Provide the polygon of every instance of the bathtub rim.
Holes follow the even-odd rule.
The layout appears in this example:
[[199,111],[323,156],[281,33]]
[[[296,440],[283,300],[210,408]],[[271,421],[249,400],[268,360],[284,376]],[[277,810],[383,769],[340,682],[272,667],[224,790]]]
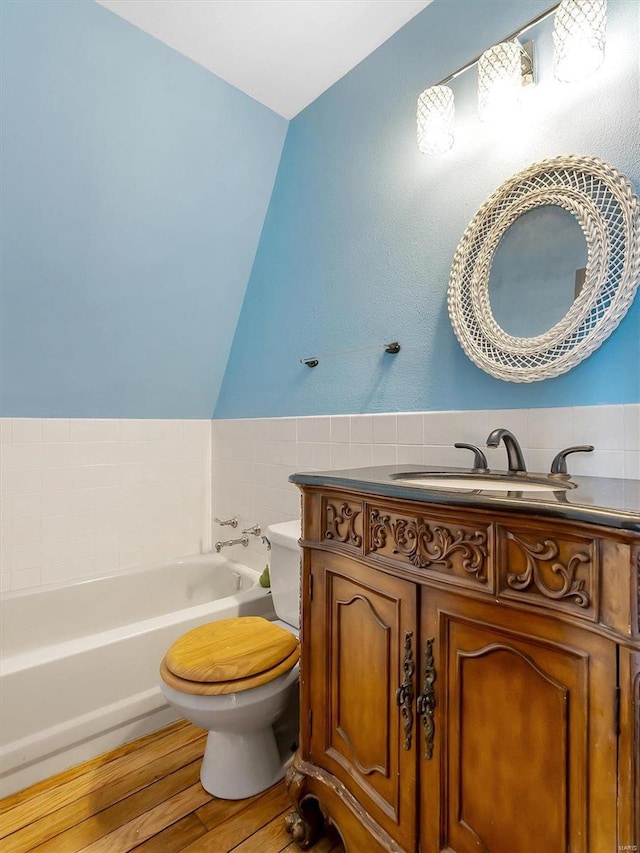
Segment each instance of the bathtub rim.
[[13,590],[7,590],[0,592],[0,603],[7,601],[71,587],[77,587],[91,584],[98,581],[104,581],[109,579],[149,573],[170,566],[178,567],[190,562],[205,563],[212,560],[212,565],[222,564],[237,567],[239,571],[259,578],[261,572],[250,567],[229,556],[211,551],[202,553],[200,552],[177,559],[158,562],[148,565],[115,569],[86,577],[78,577],[52,583],[35,585]]
[[227,608],[233,604],[251,602],[270,595],[270,590],[265,590],[256,583],[248,588],[210,602],[185,608],[135,622],[80,637],[6,656],[0,655],[0,677],[7,676],[31,667],[35,667],[49,663],[123,640],[135,635],[142,634],[164,627],[181,623],[188,617],[197,618],[218,612],[211,607],[215,602],[224,601]]

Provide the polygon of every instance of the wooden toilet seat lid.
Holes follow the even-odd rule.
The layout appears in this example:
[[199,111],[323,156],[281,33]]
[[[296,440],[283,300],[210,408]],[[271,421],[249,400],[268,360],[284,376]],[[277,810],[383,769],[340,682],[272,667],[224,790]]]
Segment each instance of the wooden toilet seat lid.
[[283,661],[275,667],[256,675],[225,682],[201,682],[184,679],[174,675],[167,667],[164,659],[161,664],[160,674],[163,681],[171,687],[183,693],[195,695],[221,695],[240,692],[264,685],[289,672],[297,662],[299,658],[299,649],[297,645],[293,652]]
[[210,684],[243,680],[269,672],[291,658],[292,654],[298,650],[297,638],[287,630],[261,617],[249,616],[216,621],[195,628],[181,636],[169,649],[163,661],[164,668],[181,680]]

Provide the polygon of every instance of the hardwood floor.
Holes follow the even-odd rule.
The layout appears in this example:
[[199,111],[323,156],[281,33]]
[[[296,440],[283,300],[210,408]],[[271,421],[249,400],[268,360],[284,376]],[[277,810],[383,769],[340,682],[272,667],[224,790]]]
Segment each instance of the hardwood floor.
[[[291,809],[282,782],[260,795],[238,801],[221,800],[208,794],[199,784],[199,765],[204,749],[206,734],[188,723],[180,722],[37,784],[0,801],[0,850],[4,853],[78,853],[123,853],[134,850],[138,853],[268,853],[296,853],[298,848],[284,830],[284,817]],[[312,853],[344,853],[344,847],[334,835],[327,835],[316,843]]]

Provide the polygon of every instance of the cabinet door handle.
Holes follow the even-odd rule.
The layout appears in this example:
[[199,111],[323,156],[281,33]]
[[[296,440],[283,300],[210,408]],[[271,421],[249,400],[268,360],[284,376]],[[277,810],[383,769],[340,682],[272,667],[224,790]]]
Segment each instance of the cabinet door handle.
[[403,681],[396,691],[396,703],[401,709],[401,714],[403,722],[404,734],[404,741],[403,748],[408,751],[411,747],[413,722],[413,701],[414,697],[413,682],[413,677],[415,670],[415,666],[411,644],[412,632],[408,630],[405,634],[404,647],[403,670]]
[[433,747],[435,730],[434,713],[436,705],[434,685],[436,677],[433,654],[433,647],[434,637],[426,639],[424,658],[424,686],[423,693],[418,696],[416,704],[417,714],[421,717],[425,734],[425,760],[431,760],[433,753]]

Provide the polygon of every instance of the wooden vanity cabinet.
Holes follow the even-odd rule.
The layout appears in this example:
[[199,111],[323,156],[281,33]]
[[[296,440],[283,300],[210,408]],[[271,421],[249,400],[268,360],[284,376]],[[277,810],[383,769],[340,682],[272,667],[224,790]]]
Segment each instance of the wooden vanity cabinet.
[[638,626],[640,539],[637,534],[588,524],[407,501],[306,486],[303,490],[301,742],[286,781],[296,809],[286,824],[302,849],[313,845],[324,819],[338,827],[348,853],[438,853],[532,853],[601,853],[640,847],[640,637]]

